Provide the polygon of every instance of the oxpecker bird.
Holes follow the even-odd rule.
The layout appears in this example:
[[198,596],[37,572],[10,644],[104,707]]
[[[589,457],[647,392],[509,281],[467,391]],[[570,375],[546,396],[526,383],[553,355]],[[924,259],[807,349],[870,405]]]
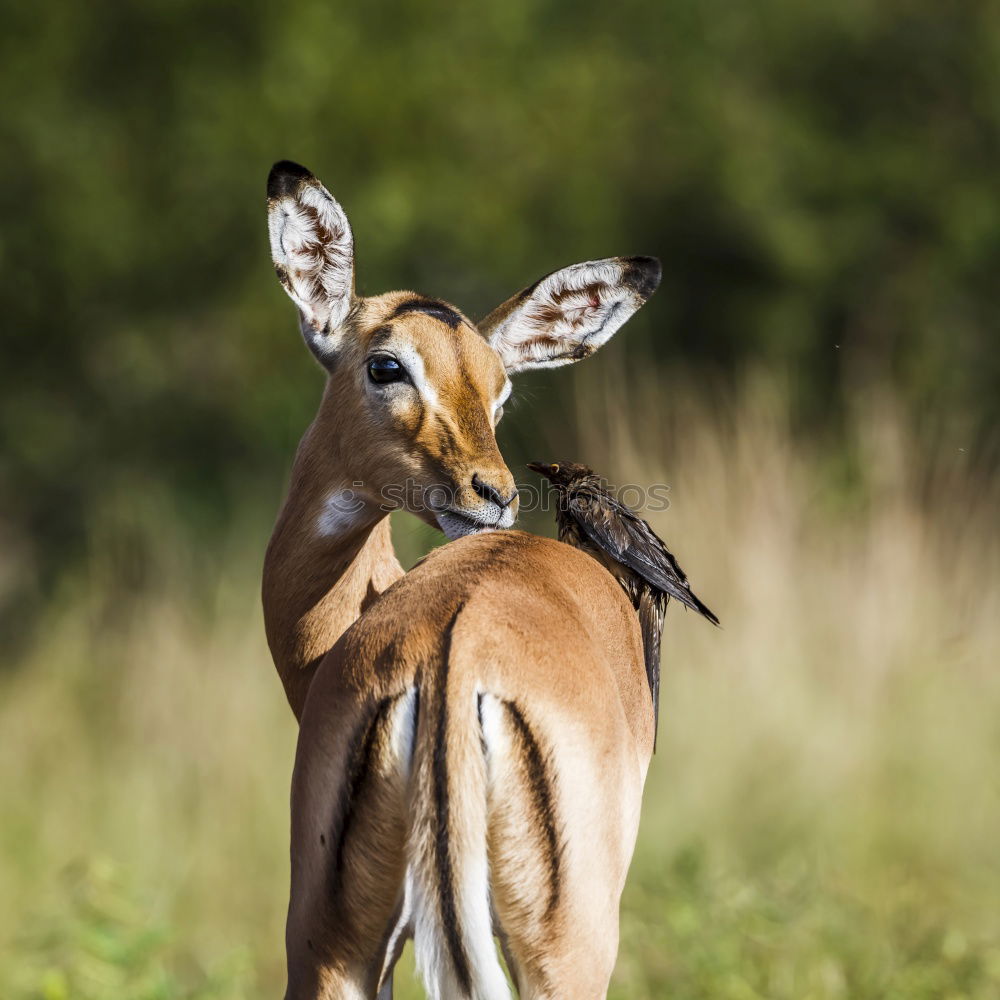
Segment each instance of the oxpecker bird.
[[592,555],[617,579],[638,613],[643,640],[646,670],[654,709],[654,726],[658,723],[660,646],[666,608],[671,596],[717,625],[720,620],[692,591],[686,576],[673,555],[644,519],[612,494],[599,476],[589,467],[572,463],[529,463],[528,467],[548,478],[558,493],[557,520],[559,539]]

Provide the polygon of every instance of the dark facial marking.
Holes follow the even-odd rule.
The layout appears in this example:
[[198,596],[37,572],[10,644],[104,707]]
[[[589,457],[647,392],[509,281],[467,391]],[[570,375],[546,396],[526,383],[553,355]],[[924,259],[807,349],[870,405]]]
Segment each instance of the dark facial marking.
[[419,312],[427,314],[443,322],[452,329],[456,329],[463,321],[462,317],[452,308],[446,304],[437,300],[418,298],[414,298],[405,301],[398,306],[390,318],[394,318],[409,312]]

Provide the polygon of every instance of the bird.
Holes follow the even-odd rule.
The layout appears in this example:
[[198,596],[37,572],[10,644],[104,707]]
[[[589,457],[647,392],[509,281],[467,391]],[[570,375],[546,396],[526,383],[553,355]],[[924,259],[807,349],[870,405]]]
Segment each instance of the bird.
[[667,604],[671,596],[718,626],[720,620],[693,592],[685,574],[674,556],[645,520],[615,496],[603,479],[587,466],[568,462],[552,463],[530,462],[528,468],[547,477],[559,495],[556,515],[559,539],[593,556],[617,579],[638,614],[643,641],[645,665],[654,710],[654,750],[658,726],[660,666],[660,645]]

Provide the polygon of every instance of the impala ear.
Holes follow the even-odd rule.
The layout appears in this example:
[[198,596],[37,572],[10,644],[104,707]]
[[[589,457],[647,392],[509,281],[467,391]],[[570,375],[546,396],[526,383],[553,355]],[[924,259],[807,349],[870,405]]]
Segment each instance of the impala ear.
[[498,307],[479,324],[479,330],[499,355],[508,373],[539,367],[553,367],[572,363],[592,354],[608,340],[657,288],[662,274],[661,262],[651,257],[621,257],[575,264],[548,275]]
[[354,259],[352,230],[343,209],[320,182],[305,168],[290,161],[282,161],[272,166],[267,185],[269,234],[273,263],[279,280],[299,310],[301,328],[308,345],[322,364],[328,361],[336,346],[336,334],[350,310],[354,299]]

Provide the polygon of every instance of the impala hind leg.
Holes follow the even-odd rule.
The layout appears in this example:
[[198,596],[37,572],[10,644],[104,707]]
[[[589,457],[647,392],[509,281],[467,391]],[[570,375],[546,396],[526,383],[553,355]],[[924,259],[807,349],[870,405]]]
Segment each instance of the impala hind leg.
[[489,850],[492,897],[503,950],[523,1000],[599,1000],[606,996],[617,955],[620,899],[637,832],[642,777],[626,753],[606,752],[596,727],[581,741],[573,731],[555,732],[512,701],[486,696],[482,703],[483,730],[489,770]]
[[292,882],[286,934],[288,965],[288,1000],[374,1000],[379,993],[387,952],[395,949],[403,911],[406,862],[405,846],[408,825],[407,790],[409,759],[416,705],[414,690],[354,709],[353,719],[346,700],[327,690],[321,702],[324,713],[312,712],[312,691],[303,716],[292,789]]
[[[619,904],[625,867],[609,861],[606,845],[596,842],[566,845],[561,852],[559,866],[559,896],[554,906],[543,881],[534,881],[524,875],[537,867],[517,860],[505,870],[497,871],[493,879],[498,915],[506,930],[505,957],[516,980],[521,1000],[605,1000],[615,964],[619,939]],[[510,828],[506,835],[516,835]],[[602,834],[594,830],[597,839]]]

